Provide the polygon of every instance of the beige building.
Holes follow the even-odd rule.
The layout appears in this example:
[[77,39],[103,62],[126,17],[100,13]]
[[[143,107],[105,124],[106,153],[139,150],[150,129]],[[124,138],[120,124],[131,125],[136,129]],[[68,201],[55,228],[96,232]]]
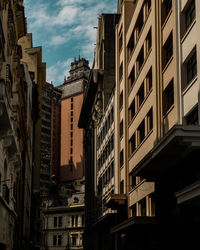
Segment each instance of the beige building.
[[[134,249],[168,249],[174,240],[174,246],[194,249],[198,241],[195,229],[190,233],[188,228],[195,228],[197,217],[195,205],[192,207],[194,196],[197,200],[197,191],[199,178],[198,171],[194,164],[189,171],[187,164],[193,159],[198,158],[199,142],[199,119],[198,115],[199,91],[198,73],[199,41],[197,28],[199,20],[199,1],[177,1],[173,0],[153,1],[149,0],[133,1],[124,0],[118,2],[118,10],[122,13],[116,29],[116,67],[115,114],[116,126],[115,147],[116,177],[115,194],[107,198],[107,206],[122,211],[126,214],[111,231],[117,239],[116,249],[130,249],[134,241]],[[168,232],[168,242],[164,245],[164,238]],[[190,211],[195,212],[189,221]],[[175,229],[182,240],[176,237]],[[158,223],[155,230],[155,218]],[[194,190],[187,197],[189,190]],[[186,209],[186,202],[191,205]],[[187,233],[188,239],[183,238]],[[141,240],[146,237],[146,241]]]

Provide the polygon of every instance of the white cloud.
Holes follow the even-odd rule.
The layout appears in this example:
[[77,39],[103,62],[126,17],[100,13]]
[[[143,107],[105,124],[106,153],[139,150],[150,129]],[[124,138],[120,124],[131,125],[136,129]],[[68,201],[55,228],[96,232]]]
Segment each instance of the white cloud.
[[51,82],[51,81],[55,84],[53,85],[58,85],[62,84],[64,80],[64,76],[68,76],[69,74],[70,67],[71,63],[73,60],[73,58],[69,58],[65,61],[58,61],[53,65],[47,68],[47,82]]
[[50,40],[49,42],[48,40],[48,44],[52,46],[58,46],[63,44],[67,42],[68,38],[64,35],[63,36],[59,35],[54,35],[56,36],[52,36]]

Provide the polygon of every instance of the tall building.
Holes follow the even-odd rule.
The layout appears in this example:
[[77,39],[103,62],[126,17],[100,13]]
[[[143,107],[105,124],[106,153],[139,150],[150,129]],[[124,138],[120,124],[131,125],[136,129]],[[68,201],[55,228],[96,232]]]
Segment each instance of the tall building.
[[42,47],[33,47],[32,34],[29,33],[24,36],[18,42],[22,49],[22,61],[28,65],[28,71],[30,72],[32,79],[35,84],[34,93],[34,101],[37,108],[37,119],[34,118],[35,125],[34,130],[33,152],[32,183],[32,191],[31,224],[31,237],[32,245],[37,249],[41,243],[41,223],[39,213],[40,215],[40,175],[41,157],[40,153],[41,149],[41,128],[42,106],[42,92],[43,86],[46,82],[46,63],[42,63]]
[[89,62],[83,58],[79,58],[78,60],[75,59],[71,64],[70,75],[68,78],[59,88],[62,92],[61,103],[61,144],[60,167],[60,182],[64,182],[73,181],[77,179],[82,179],[85,174],[84,168],[83,147],[83,129],[78,128],[78,121],[82,105],[84,94],[84,90],[88,80],[89,68]]
[[120,194],[124,194],[127,200],[123,207],[127,210],[127,214],[115,227],[111,228],[111,232],[117,239],[116,249],[161,249],[167,249],[172,246],[179,249],[195,249],[198,244],[196,222],[199,218],[196,212],[198,205],[196,201],[199,196],[194,194],[198,187],[199,178],[197,165],[193,164],[188,169],[188,163],[197,157],[199,150],[199,139],[198,82],[198,37],[195,32],[199,5],[199,1],[155,1],[146,0],[142,1],[122,1],[119,5],[121,17],[116,29],[116,96],[116,131],[117,135],[116,150],[116,165],[119,177],[115,192],[119,197],[110,195],[106,205],[119,210]]
[[115,219],[114,215],[116,211],[106,207],[106,200],[109,195],[114,193],[115,186],[114,175],[114,160],[115,156],[114,151],[114,139],[115,135],[114,114],[115,94],[114,96],[115,82],[115,26],[119,19],[119,14],[101,14],[98,19],[98,23],[96,47],[93,68],[91,71],[79,120],[79,126],[85,129],[84,145],[86,158],[86,224],[84,244],[85,249],[114,249],[114,242],[109,232],[110,227],[114,225]]
[[52,175],[58,175],[57,168],[58,170],[60,146],[59,144],[60,140],[60,124],[59,120],[60,108],[60,104],[61,92],[57,89],[51,84],[46,82],[43,86],[42,91],[42,104],[41,127],[41,148],[40,155],[41,159],[40,176],[40,196],[44,198],[49,195],[49,187]]
[[33,91],[34,85],[32,76],[28,69],[28,64],[22,60],[23,49],[20,45],[19,40],[27,34],[24,12],[23,1],[1,1],[0,4],[0,248],[8,250],[15,249],[29,249],[31,242],[30,226],[31,216],[32,173],[33,151],[33,143],[34,119],[32,115],[35,111],[35,107],[33,104]]
[[[108,161],[106,143],[109,136],[106,132],[106,116],[99,107],[103,106],[98,99],[102,94],[96,85],[103,82],[102,72],[93,70],[90,75],[79,123],[85,130],[85,152],[87,165],[86,172],[86,229],[85,233],[86,249],[102,249],[103,241],[98,243],[100,228],[97,214],[102,212],[102,206],[97,206],[99,192],[105,200],[103,213],[110,210],[118,212],[114,225],[101,224],[105,231],[109,228],[106,241],[110,238],[114,240],[113,249],[167,249],[171,248],[184,249],[196,249],[199,244],[198,229],[199,213],[199,170],[198,166],[199,142],[199,73],[198,69],[199,61],[199,38],[197,29],[199,21],[199,1],[191,0],[161,0],[157,1],[145,0],[138,1],[118,0],[118,8],[120,19],[116,26],[116,83],[114,91],[114,118],[115,122],[114,139],[114,191],[109,192],[109,186],[106,182],[109,174],[104,174]],[[101,183],[101,174],[103,177],[105,186],[103,190],[98,189],[97,185]],[[100,158],[100,172],[96,166],[96,161],[100,156],[103,151],[102,163]],[[100,116],[100,122],[96,128],[96,122]],[[103,249],[112,249],[105,244]],[[100,44],[98,40],[97,49]]]

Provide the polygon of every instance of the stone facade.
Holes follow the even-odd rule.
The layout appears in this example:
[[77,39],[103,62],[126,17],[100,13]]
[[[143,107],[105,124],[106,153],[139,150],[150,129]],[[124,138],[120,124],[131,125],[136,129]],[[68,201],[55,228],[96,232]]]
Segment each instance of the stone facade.
[[32,97],[33,82],[29,72],[27,64],[21,61],[22,57],[22,49],[18,42],[20,38],[26,35],[26,23],[24,13],[23,1],[1,1],[0,6],[0,226],[0,249],[24,249],[30,245],[30,225],[31,201],[32,169],[33,151],[32,153],[33,143],[33,118],[31,115],[33,110]]

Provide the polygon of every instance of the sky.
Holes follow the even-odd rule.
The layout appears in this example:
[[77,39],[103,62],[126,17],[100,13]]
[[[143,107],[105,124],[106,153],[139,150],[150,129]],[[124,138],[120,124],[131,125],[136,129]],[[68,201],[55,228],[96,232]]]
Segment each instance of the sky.
[[47,62],[47,81],[49,82],[53,81],[54,86],[57,86],[63,83],[64,77],[69,75],[70,65],[74,58],[83,57],[89,60],[91,68],[94,56],[94,51],[96,40],[96,35],[98,20],[98,16],[102,13],[115,13],[117,8],[117,0],[24,0],[25,14],[27,18],[28,28],[28,32],[33,34],[33,47],[42,46],[43,62]]

